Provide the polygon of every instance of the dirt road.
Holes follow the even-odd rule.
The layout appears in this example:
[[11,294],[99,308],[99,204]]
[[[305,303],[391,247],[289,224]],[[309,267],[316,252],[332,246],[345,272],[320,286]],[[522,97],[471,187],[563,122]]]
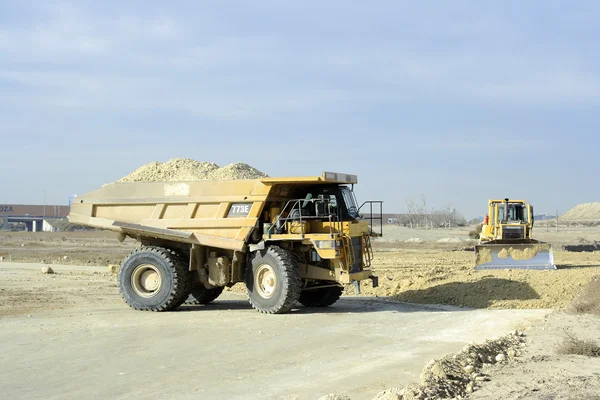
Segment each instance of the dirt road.
[[67,398],[212,399],[313,399],[332,392],[349,394],[354,399],[370,399],[381,390],[414,381],[427,360],[461,349],[468,342],[498,336],[547,315],[545,310],[478,310],[410,305],[372,298],[346,297],[328,310],[315,312],[301,307],[288,315],[274,316],[262,315],[251,309],[244,296],[238,293],[226,293],[213,304],[205,307],[183,306],[177,312],[163,313],[135,312],[120,300],[114,278],[105,273],[105,268],[52,265],[57,274],[41,275],[39,264],[18,264],[0,263],[0,392],[9,398],[26,398],[63,399]]
[[527,332],[528,344],[525,355],[518,362],[507,365],[495,365],[483,370],[493,376],[492,380],[484,385],[482,389],[473,393],[469,398],[480,400],[520,400],[577,399],[596,400],[600,399],[600,358],[574,354],[559,354],[560,345],[570,334],[580,339],[597,342],[600,329],[600,318],[594,315],[578,314],[574,315],[561,312],[551,314],[533,328]]

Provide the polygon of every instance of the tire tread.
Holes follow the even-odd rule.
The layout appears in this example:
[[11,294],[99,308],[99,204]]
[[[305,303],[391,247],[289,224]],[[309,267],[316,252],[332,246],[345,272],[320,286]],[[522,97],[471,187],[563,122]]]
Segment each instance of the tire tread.
[[160,304],[155,306],[141,305],[125,291],[120,290],[121,298],[131,307],[137,310],[144,311],[152,311],[156,312],[169,311],[180,306],[185,300],[189,294],[191,282],[189,278],[189,271],[187,266],[183,259],[171,250],[156,246],[143,246],[134,250],[122,261],[118,276],[119,284],[124,278],[125,270],[123,267],[129,259],[143,253],[151,253],[160,257],[171,269],[173,276],[173,283],[172,288],[166,300]]
[[[299,267],[293,254],[277,246],[271,246],[267,249],[267,253],[274,257],[282,268],[282,283],[285,293],[274,306],[266,308],[256,303],[252,300],[252,296],[248,296],[251,306],[259,312],[267,314],[281,314],[289,312],[294,307],[300,296],[302,287],[302,280]],[[252,268],[252,263],[247,267]]]

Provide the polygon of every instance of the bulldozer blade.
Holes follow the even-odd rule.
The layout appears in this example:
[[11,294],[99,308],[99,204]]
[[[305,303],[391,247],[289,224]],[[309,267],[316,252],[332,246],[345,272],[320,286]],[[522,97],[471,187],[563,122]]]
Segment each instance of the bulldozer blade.
[[556,270],[551,244],[546,243],[524,244],[481,244],[475,246],[475,270],[510,269]]

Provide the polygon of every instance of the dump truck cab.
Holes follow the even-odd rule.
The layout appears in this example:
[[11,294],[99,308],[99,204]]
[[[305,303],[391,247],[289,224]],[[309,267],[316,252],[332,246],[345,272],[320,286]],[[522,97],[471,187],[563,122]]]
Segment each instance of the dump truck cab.
[[[365,219],[354,195],[353,186],[358,181],[355,175],[323,173],[321,182],[297,183],[273,181],[273,188],[266,203],[262,218],[262,243],[278,245],[292,250],[301,258],[305,288],[315,288],[321,285],[328,285],[333,281],[346,284],[353,283],[359,288],[358,282],[365,279],[376,279],[369,269],[373,257],[370,236],[380,236],[371,229],[373,213],[369,213],[369,218]],[[362,205],[376,203],[380,206],[382,202],[366,202]]]
[[135,309],[159,311],[172,309],[186,301],[204,304],[211,302],[227,287],[244,281],[251,306],[264,313],[286,313],[298,302],[306,306],[321,307],[330,305],[339,299],[345,285],[353,284],[359,290],[361,281],[370,279],[375,287],[378,281],[369,269],[373,256],[371,241],[376,223],[381,227],[382,201],[368,201],[358,206],[353,189],[358,182],[356,175],[325,172],[321,176],[220,181],[160,182],[135,182],[111,184],[81,196],[74,201],[69,218],[72,223],[112,230],[118,233],[119,241],[129,237],[136,239],[141,245],[122,262],[118,278],[122,297]]

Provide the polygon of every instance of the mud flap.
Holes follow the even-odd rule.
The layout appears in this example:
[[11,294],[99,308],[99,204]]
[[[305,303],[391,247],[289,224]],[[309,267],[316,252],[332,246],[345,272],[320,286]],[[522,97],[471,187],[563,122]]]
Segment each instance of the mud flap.
[[378,277],[373,275],[372,275],[369,277],[372,281],[372,287],[375,288],[379,287],[378,281]]
[[353,279],[352,283],[354,287],[356,294],[361,294],[360,283],[360,281],[354,280]]
[[553,253],[551,245],[547,243],[535,243],[533,244],[481,244],[475,246],[475,270],[510,269],[554,270],[556,269],[554,262]]

